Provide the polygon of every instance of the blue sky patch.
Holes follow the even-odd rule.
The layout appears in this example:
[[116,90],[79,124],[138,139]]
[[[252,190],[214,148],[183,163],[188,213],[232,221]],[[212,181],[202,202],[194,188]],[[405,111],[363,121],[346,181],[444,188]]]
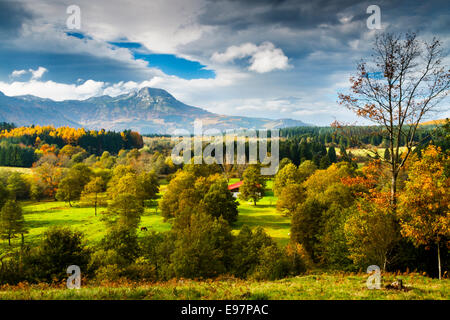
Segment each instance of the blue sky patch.
[[165,74],[172,75],[189,80],[201,78],[208,79],[215,77],[215,72],[212,70],[205,69],[205,66],[198,62],[181,58],[171,54],[162,54],[144,53],[135,49],[141,49],[142,47],[141,43],[131,42],[108,42],[112,45],[122,48],[130,49],[133,54],[135,59],[140,59],[148,62],[150,67],[154,67],[162,70]]

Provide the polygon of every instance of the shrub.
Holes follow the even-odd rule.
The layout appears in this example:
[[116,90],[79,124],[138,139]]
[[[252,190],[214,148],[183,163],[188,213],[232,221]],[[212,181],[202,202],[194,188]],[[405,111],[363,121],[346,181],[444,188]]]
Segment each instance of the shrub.
[[82,271],[87,272],[90,258],[90,252],[86,247],[83,241],[83,237],[82,233],[62,227],[53,227],[46,232],[40,245],[35,249],[30,251],[29,254],[23,254],[23,260],[24,268],[29,270],[30,281],[45,281],[50,282],[54,280],[59,281],[67,278],[66,268],[71,265],[78,265]]
[[258,280],[271,280],[280,279],[287,276],[290,272],[290,265],[288,260],[286,256],[283,251],[279,249],[276,245],[272,245],[265,247],[261,248],[259,252],[259,262],[254,271],[251,275],[251,278]]

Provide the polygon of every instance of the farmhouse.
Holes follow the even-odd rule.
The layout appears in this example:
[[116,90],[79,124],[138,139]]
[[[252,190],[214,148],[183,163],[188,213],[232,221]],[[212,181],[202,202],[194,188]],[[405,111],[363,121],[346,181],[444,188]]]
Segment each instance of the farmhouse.
[[[239,194],[239,188],[242,186],[243,182],[244,181],[239,181],[233,184],[229,185],[228,186],[228,190],[232,193],[235,198],[237,198]],[[258,184],[257,187],[260,188],[261,188],[261,185]]]
[[240,181],[235,183],[234,184],[228,185],[228,191],[229,189],[231,193],[232,191],[233,196],[236,197],[239,195],[239,188],[242,186],[243,182],[244,181]]

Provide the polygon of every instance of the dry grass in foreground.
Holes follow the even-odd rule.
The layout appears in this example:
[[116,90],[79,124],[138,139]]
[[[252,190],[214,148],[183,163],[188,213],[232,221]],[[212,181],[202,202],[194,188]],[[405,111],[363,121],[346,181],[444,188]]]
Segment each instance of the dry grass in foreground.
[[[368,299],[386,300],[395,299],[420,300],[425,299],[450,299],[450,279],[440,280],[434,279],[414,273],[404,275],[384,274],[382,283],[383,289],[377,290],[369,290],[366,286],[367,274],[333,273],[323,273],[321,274],[312,274],[274,281],[263,281],[241,280],[232,278],[200,281],[188,280],[174,280],[166,282],[152,283],[139,283],[127,281],[111,283],[96,284],[92,283],[82,284],[82,288],[78,290],[70,290],[65,288],[65,284],[50,285],[46,284],[31,285],[27,284],[20,284],[16,286],[0,286],[0,299],[30,299],[61,300],[77,299],[86,300],[105,300],[112,299],[119,300],[126,299],[139,300],[143,299],[160,300],[169,300],[173,299],[186,300],[208,299],[255,300],[301,300],[310,299],[314,300],[323,299],[327,300]],[[408,290],[404,291],[383,288],[397,278],[401,279]]]

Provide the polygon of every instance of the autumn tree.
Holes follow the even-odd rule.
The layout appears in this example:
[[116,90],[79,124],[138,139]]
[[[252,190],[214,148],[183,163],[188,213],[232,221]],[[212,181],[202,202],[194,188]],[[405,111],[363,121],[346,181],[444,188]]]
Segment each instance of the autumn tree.
[[298,168],[298,183],[301,183],[305,181],[317,170],[317,167],[312,160],[306,160],[301,163]]
[[[436,109],[438,104],[447,95],[450,84],[450,71],[447,66],[443,65],[445,54],[442,50],[440,41],[434,38],[429,42],[424,42],[418,39],[415,34],[398,35],[388,34],[383,34],[375,38],[372,58],[368,61],[362,60],[357,66],[356,75],[350,78],[352,93],[348,94],[339,93],[339,99],[341,104],[353,111],[359,116],[379,124],[382,129],[381,133],[386,139],[390,153],[390,159],[386,161],[390,165],[391,179],[390,201],[394,210],[397,202],[397,179],[415,145],[414,138],[419,124],[429,112]],[[403,141],[407,150],[401,152],[400,147]],[[375,77],[371,75],[382,72],[383,77]]]
[[399,237],[395,221],[389,211],[365,199],[361,199],[358,204],[357,208],[353,210],[346,222],[344,228],[350,254],[349,257],[353,260],[355,264],[362,266],[373,264],[381,266],[384,271],[390,261],[392,252]]
[[260,170],[260,165],[251,165],[244,171],[243,178],[243,183],[239,191],[239,198],[246,201],[250,199],[253,201],[255,206],[257,201],[261,199],[264,195],[265,183],[266,183],[265,178],[261,175]]
[[442,153],[440,149],[430,145],[422,154],[422,159],[413,162],[408,172],[409,177],[404,190],[400,196],[399,200],[399,213],[402,234],[412,240],[415,245],[433,245],[437,246],[439,279],[441,278],[441,264],[440,249],[441,245],[450,245],[450,213],[449,209],[450,205],[450,177],[445,174],[445,166],[449,167],[450,157]]
[[56,194],[58,185],[62,178],[62,170],[61,166],[60,159],[53,155],[49,155],[41,158],[40,160],[33,169],[33,173],[36,178],[36,182],[43,187],[43,194],[49,197],[54,198]]

